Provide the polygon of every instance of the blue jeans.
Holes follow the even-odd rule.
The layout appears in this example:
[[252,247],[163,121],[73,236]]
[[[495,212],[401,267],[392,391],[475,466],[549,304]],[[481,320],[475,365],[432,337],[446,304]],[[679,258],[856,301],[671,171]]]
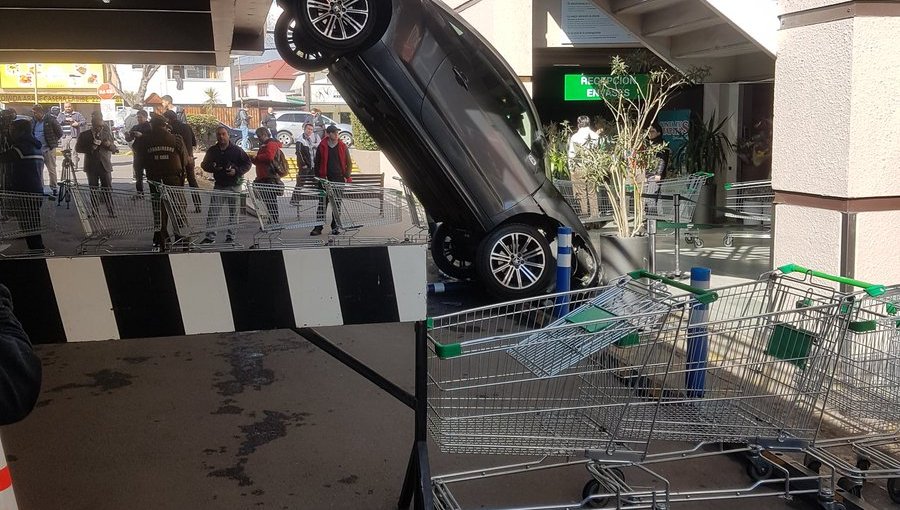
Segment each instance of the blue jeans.
[[249,129],[247,125],[241,125],[240,129],[242,136],[241,142],[241,146],[244,150],[248,150],[250,146],[249,141]]
[[220,217],[227,214],[226,233],[227,239],[233,239],[235,233],[233,228],[236,224],[240,195],[243,188],[241,184],[234,186],[215,186],[214,190],[216,193],[212,194],[208,208],[206,225],[207,231],[205,237],[211,240],[216,238],[216,227],[220,227]]

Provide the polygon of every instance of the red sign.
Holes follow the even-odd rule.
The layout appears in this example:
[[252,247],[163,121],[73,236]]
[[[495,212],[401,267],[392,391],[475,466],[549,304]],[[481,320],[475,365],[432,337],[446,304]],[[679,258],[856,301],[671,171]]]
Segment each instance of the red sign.
[[99,98],[104,99],[115,99],[116,93],[114,87],[109,83],[103,83],[98,87],[97,91]]

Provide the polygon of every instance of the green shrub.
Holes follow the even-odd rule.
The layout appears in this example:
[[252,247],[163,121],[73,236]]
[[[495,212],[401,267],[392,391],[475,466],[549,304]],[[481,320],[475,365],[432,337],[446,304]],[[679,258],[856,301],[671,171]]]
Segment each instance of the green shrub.
[[215,143],[215,130],[219,125],[219,121],[215,116],[206,114],[187,114],[187,123],[193,130],[201,148],[206,148]]
[[379,150],[378,146],[364,127],[355,114],[351,114],[351,124],[353,131],[353,147],[357,149],[375,151]]

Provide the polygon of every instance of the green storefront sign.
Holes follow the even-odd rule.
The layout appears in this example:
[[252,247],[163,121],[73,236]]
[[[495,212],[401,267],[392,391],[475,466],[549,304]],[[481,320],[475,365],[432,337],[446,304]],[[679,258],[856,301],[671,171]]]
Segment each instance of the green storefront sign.
[[635,75],[621,76],[578,74],[566,74],[564,84],[564,101],[601,101],[603,93],[609,98],[615,98],[620,90],[626,99],[635,99],[639,98],[638,86],[644,91],[649,81],[649,75]]

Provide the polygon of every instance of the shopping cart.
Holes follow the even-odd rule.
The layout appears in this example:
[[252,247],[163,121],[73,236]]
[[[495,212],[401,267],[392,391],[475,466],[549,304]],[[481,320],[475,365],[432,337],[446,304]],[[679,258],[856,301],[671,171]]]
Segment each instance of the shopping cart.
[[[217,251],[224,247],[235,248],[243,247],[237,242],[236,234],[243,220],[244,214],[241,205],[245,200],[242,193],[229,190],[207,189],[179,186],[159,185],[161,199],[174,228],[175,240],[172,244],[172,249],[195,250],[214,246]],[[203,242],[211,233],[222,234],[226,236],[223,243],[208,244]]]
[[[704,309],[701,297],[680,300],[652,287],[636,287],[630,315],[593,311],[582,321],[585,307],[610,289],[594,290],[588,298],[571,295],[574,310],[555,323],[552,310],[560,301],[551,295],[542,302],[515,302],[434,319],[435,356],[431,357],[430,427],[437,443],[447,452],[470,453],[567,455],[588,449],[593,477],[584,492],[609,489],[618,475],[609,470],[619,465],[640,466],[672,459],[670,454],[647,454],[651,441],[681,441],[699,445],[737,443],[748,458],[748,471],[758,482],[768,478],[776,468],[762,455],[764,451],[801,451],[815,441],[835,364],[836,353],[846,329],[849,303],[840,291],[774,271],[753,282],[716,289],[717,301]],[[528,357],[529,340],[546,338],[550,355],[559,367]],[[617,281],[613,287],[638,284],[634,279]],[[707,454],[677,452],[676,458]],[[443,342],[441,338],[460,338],[457,344]],[[555,342],[571,349],[552,349]],[[646,308],[634,313],[639,303]],[[648,276],[640,271],[631,277]]]
[[424,207],[418,199],[400,177],[395,176],[394,179],[400,182],[412,225],[409,229],[404,232],[404,241],[414,243],[426,243],[430,242],[429,225],[428,217]]
[[43,194],[26,193],[6,191],[0,191],[0,240],[5,246],[0,247],[0,257],[50,256],[54,252],[44,249],[7,250],[13,245],[6,245],[7,242],[45,234],[53,228],[55,209]]
[[553,184],[560,192],[584,224],[602,227],[614,219],[612,210],[607,193],[602,189],[598,189],[588,181],[577,181],[554,179]]
[[86,186],[72,184],[71,191],[82,227],[84,237],[77,249],[77,253],[130,251],[145,252],[153,251],[150,245],[151,234],[158,229],[159,217],[158,210],[154,211],[151,198],[131,190]]
[[391,236],[375,237],[359,237],[360,229],[368,227],[383,226],[399,224],[402,220],[403,197],[399,191],[375,185],[347,183],[338,183],[320,179],[333,209],[336,213],[335,218],[338,228],[342,231],[343,240],[333,239],[332,243],[339,243],[343,241],[358,243],[372,242],[381,243],[398,241]]
[[643,194],[644,213],[646,219],[658,221],[657,227],[659,233],[665,231],[672,230],[677,239],[681,230],[686,230],[684,237],[685,241],[693,244],[698,248],[703,247],[703,241],[693,222],[694,215],[701,190],[704,185],[714,174],[701,172],[685,176],[657,181],[649,181],[644,185]]
[[320,240],[309,240],[306,235],[300,240],[287,240],[282,236],[289,231],[314,227],[323,225],[325,218],[325,191],[317,186],[284,187],[272,184],[252,183],[247,185],[249,198],[253,205],[260,227],[254,238],[254,247],[299,246],[322,245]]
[[760,180],[725,184],[726,196],[726,217],[744,221],[745,227],[738,230],[729,229],[724,236],[723,242],[726,247],[732,247],[735,238],[756,239],[771,239],[771,219],[772,203],[774,196],[770,180]]
[[885,287],[792,265],[783,267],[782,271],[804,274],[809,278],[818,278],[865,289],[848,295],[845,336],[838,349],[831,388],[826,404],[822,427],[825,431],[806,451],[805,465],[816,472],[824,465],[840,475],[837,484],[843,489],[859,497],[866,480],[887,479],[888,493],[894,501],[900,503],[900,407],[900,286]]

